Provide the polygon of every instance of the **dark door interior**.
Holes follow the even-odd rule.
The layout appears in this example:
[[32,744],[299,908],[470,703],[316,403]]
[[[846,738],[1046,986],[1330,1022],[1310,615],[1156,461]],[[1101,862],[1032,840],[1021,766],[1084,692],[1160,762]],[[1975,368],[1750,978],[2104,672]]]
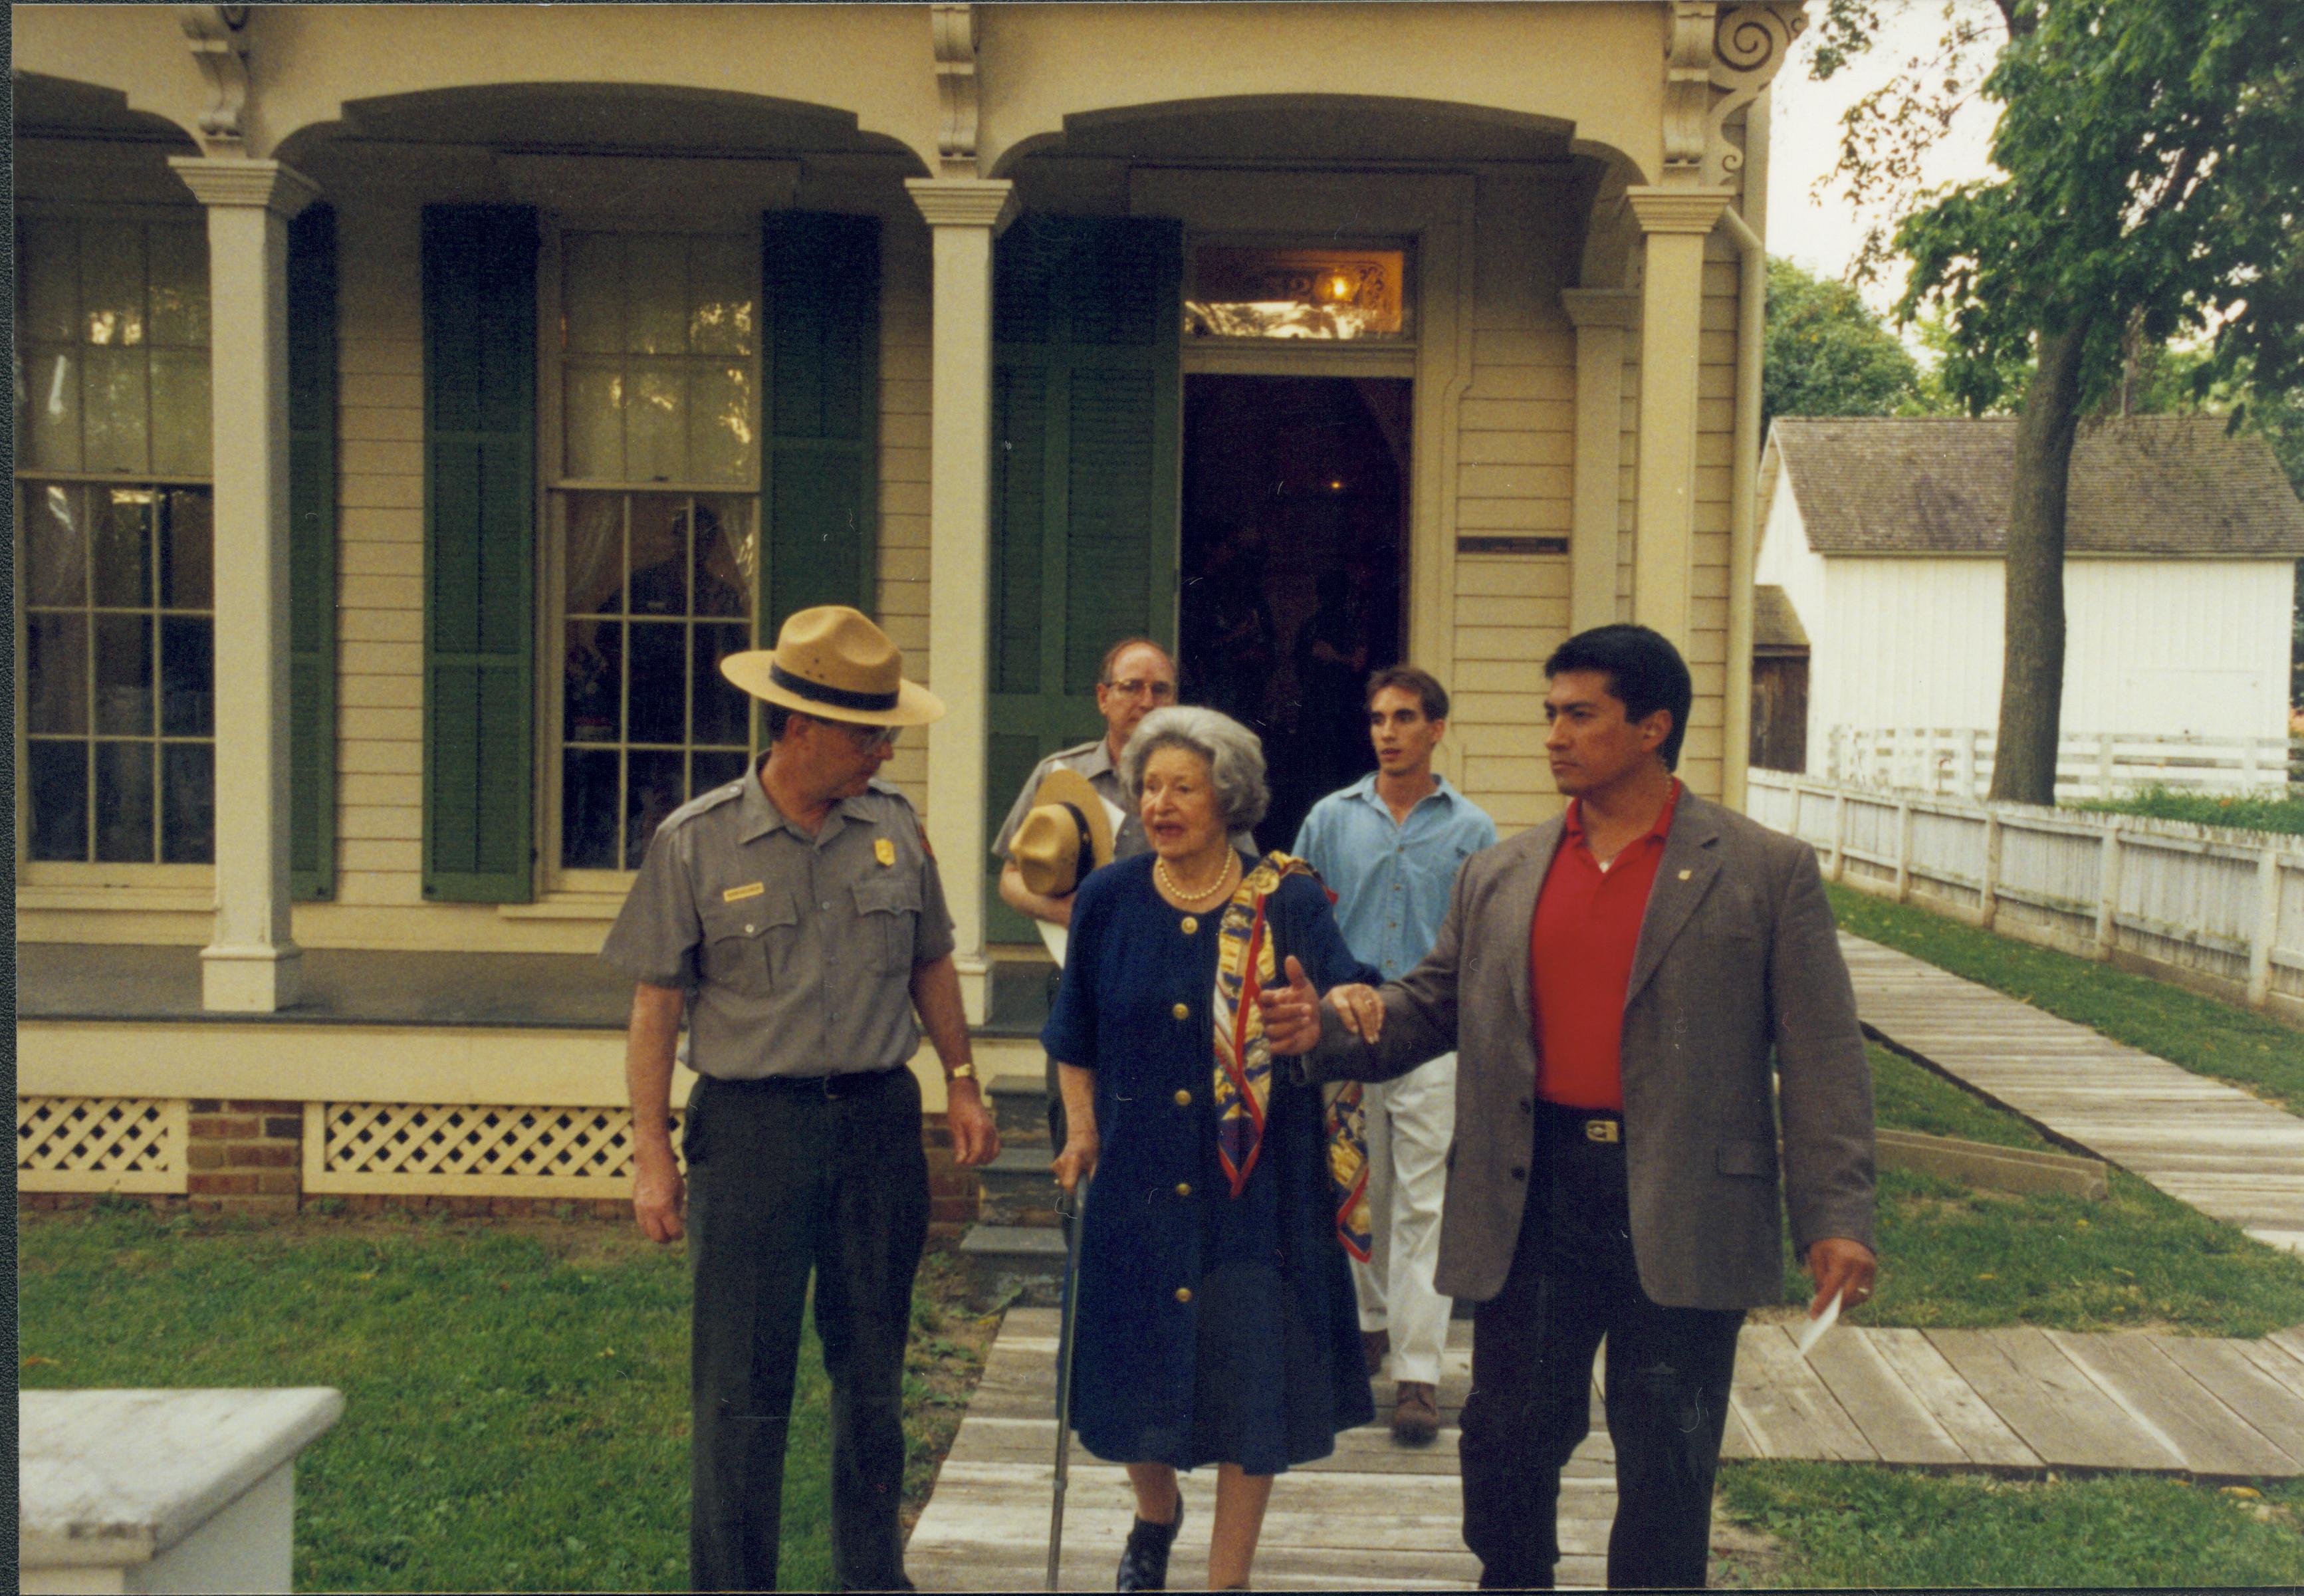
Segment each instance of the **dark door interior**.
[[1192,376],[1185,378],[1179,629],[1184,699],[1230,713],[1263,736],[1272,792],[1271,811],[1256,833],[1265,849],[1292,847],[1301,819],[1316,800],[1375,768],[1365,723],[1364,688],[1368,673],[1401,659],[1411,382],[1392,378]]

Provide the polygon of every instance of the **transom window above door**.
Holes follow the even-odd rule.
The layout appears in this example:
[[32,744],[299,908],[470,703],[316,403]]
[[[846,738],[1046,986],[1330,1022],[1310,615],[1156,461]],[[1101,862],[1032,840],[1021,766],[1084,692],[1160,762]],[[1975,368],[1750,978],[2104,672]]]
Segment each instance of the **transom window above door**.
[[1192,250],[1184,304],[1186,336],[1196,338],[1289,339],[1326,341],[1403,339],[1410,335],[1405,275],[1409,258],[1405,250],[1279,248],[1203,244]]

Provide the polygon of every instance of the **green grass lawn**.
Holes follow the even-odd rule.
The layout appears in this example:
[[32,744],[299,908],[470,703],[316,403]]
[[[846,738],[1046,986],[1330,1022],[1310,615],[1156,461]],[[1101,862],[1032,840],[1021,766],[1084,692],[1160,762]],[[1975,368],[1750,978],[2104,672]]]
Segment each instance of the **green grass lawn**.
[[1941,915],[1833,885],[1829,889],[1839,922],[1846,930],[1917,957],[2202,1074],[2229,1082],[2293,1113],[2304,1114],[2304,1031],[2156,980],[2116,971],[2097,963],[1997,936]]
[[2304,801],[2285,786],[2270,787],[2256,792],[2221,795],[2148,785],[2119,799],[2071,802],[2063,807],[2088,811],[2124,814],[2202,825],[2275,834],[2304,835]]
[[[125,1203],[20,1219],[20,1374],[22,1387],[329,1385],[345,1393],[344,1419],[299,1463],[295,1578],[299,1589],[685,1590],[688,1507],[688,1292],[685,1255],[598,1222],[505,1224],[388,1218],[252,1222],[154,1212]],[[811,1329],[802,1353],[786,1485],[783,1586],[824,1589],[831,1583],[827,1490],[828,1395]],[[980,1358],[936,1301],[941,1280],[925,1273],[906,1387],[915,1449],[940,1457]],[[930,1463],[924,1461],[906,1494],[924,1496]]]
[[[2146,1328],[2208,1335],[2257,1336],[2304,1321],[2304,1261],[2268,1247],[2114,1168],[2107,1200],[1993,1193],[1912,1172],[1888,1169],[1880,1175],[1878,1225],[1883,1276],[1879,1293],[1851,1322],[1923,1328],[1978,1328],[2022,1324],[2080,1331]],[[2049,1146],[2024,1123],[1876,1044],[1870,1048],[1879,1125],[2046,1151]],[[1788,1258],[1785,1296],[1804,1305],[1814,1290]]]
[[[1970,1475],[1942,1476],[1852,1464],[1734,1462],[1722,1464],[1718,1500],[1724,1515],[1779,1538],[1782,1552],[1752,1583],[1796,1587],[1972,1587],[2295,1586],[2304,1583],[2304,1481],[2266,1481],[2247,1493],[2151,1476],[2016,1481]],[[1716,1583],[1735,1581],[1736,1570],[1715,1570]]]

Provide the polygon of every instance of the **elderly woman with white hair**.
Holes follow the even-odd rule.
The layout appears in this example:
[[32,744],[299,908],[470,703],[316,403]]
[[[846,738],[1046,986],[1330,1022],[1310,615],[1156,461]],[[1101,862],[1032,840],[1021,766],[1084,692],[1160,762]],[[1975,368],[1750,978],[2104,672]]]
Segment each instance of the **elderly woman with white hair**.
[[1055,1168],[1067,1190],[1095,1175],[1082,1218],[1072,1420],[1088,1452],[1127,1465],[1138,1514],[1119,1567],[1119,1590],[1161,1589],[1182,1511],[1177,1470],[1217,1465],[1208,1583],[1215,1589],[1246,1584],[1274,1476],[1333,1451],[1335,1433],[1373,1419],[1346,1249],[1366,1255],[1365,1164],[1353,1108],[1325,1111],[1319,1092],[1272,1068],[1254,996],[1297,960],[1318,989],[1374,978],[1346,947],[1317,877],[1284,853],[1253,861],[1227,840],[1261,819],[1268,800],[1258,739],[1234,720],[1205,708],[1168,708],[1148,716],[1122,751],[1122,773],[1154,852],[1096,870],[1078,889],[1062,987],[1042,1040],[1059,1067],[1070,1131]]

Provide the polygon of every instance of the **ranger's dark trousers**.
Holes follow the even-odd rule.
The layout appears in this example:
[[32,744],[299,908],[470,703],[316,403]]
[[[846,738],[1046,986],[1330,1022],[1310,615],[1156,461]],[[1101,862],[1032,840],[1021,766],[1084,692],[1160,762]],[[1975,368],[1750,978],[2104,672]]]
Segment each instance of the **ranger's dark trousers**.
[[907,1067],[880,1074],[798,1082],[699,1081],[686,1125],[689,1244],[693,1278],[691,1584],[696,1591],[774,1590],[776,1581],[785,1447],[809,1276],[815,1274],[815,1319],[831,1387],[832,1519],[835,1575],[843,1589],[906,1589],[897,1521],[905,1456],[901,1387],[914,1277],[926,1238],[929,1205],[919,1086]]
[[1591,1371],[1597,1348],[1605,1337],[1605,1411],[1616,1455],[1618,1507],[1607,1549],[1610,1587],[1704,1586],[1706,1580],[1714,1484],[1742,1312],[1663,1308],[1641,1292],[1632,1261],[1622,1142],[1595,1143],[1582,1135],[1583,1116],[1545,1112],[1541,1104],[1522,1229],[1504,1290],[1475,1311],[1472,1388],[1462,1413],[1461,1450],[1466,1544],[1483,1562],[1482,1588],[1550,1587],[1554,1582],[1561,1470],[1589,1430]]

